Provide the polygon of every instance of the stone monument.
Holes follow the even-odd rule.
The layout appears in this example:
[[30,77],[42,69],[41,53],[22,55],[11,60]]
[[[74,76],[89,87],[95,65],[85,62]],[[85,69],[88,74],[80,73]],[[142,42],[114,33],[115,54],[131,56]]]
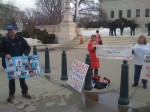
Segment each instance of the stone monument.
[[65,8],[64,17],[62,21],[59,25],[60,26],[60,30],[61,30],[59,34],[58,32],[58,43],[60,44],[65,43],[69,41],[74,39],[77,35],[75,32],[76,30],[76,25],[73,21],[72,14],[71,16],[70,9],[71,9],[70,4],[70,0],[66,0],[66,4]]

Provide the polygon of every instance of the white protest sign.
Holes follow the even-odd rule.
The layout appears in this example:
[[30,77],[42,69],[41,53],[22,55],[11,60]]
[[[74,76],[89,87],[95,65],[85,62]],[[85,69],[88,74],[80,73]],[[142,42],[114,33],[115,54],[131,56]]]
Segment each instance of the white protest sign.
[[141,72],[141,79],[143,79],[150,80],[150,55],[144,55],[144,58]]
[[132,59],[132,53],[133,45],[98,45],[96,48],[96,54],[98,58],[109,59],[125,59],[129,60]]
[[68,81],[66,82],[79,92],[81,92],[84,82],[85,78],[89,65],[86,64],[76,60],[74,60],[72,66],[72,67],[68,76]]

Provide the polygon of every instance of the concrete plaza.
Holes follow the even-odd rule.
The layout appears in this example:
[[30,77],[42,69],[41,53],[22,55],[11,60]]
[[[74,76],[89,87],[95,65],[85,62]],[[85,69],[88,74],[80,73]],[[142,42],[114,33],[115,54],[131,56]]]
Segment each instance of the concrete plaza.
[[[61,75],[61,62],[62,48],[58,48],[54,50],[50,50],[49,55],[50,53],[50,63],[51,73],[47,74],[44,73],[45,59],[45,55],[44,51],[40,50],[41,51],[37,53],[40,55],[41,65],[43,69],[43,75],[40,77],[33,77],[26,80],[29,88],[29,92],[32,96],[31,100],[24,99],[21,94],[21,91],[18,78],[16,81],[16,89],[15,98],[12,103],[7,103],[6,98],[7,100],[8,94],[8,80],[6,79],[5,70],[0,66],[0,89],[1,87],[0,96],[0,112],[119,112],[119,108],[121,112],[150,112],[150,83],[148,83],[148,89],[143,89],[141,82],[137,88],[132,87],[133,80],[134,66],[133,59],[128,61],[129,69],[129,93],[130,105],[128,106],[118,107],[118,102],[120,86],[121,69],[122,61],[124,60],[112,60],[100,59],[101,68],[99,70],[99,75],[109,78],[111,82],[109,87],[105,89],[94,89],[90,91],[82,91],[82,93],[79,93],[67,84],[67,81],[60,81]],[[72,63],[74,59],[78,60],[85,63],[85,57],[88,52],[86,48],[78,47],[76,46],[75,48],[65,49],[67,56],[67,68],[69,73]],[[38,49],[41,49],[41,46],[37,46]]]

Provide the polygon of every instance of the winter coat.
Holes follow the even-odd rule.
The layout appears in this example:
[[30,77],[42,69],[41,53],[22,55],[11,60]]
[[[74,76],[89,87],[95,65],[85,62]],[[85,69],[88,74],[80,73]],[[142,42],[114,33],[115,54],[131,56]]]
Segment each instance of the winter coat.
[[134,30],[136,28],[136,24],[137,23],[133,22],[130,24],[130,28]]
[[101,41],[101,39],[102,39],[100,34],[98,33],[97,32],[96,37],[97,42]]
[[150,23],[148,23],[148,31],[150,31]]
[[92,69],[99,68],[100,67],[99,60],[96,56],[96,49],[94,49],[93,45],[96,44],[94,45],[98,45],[97,41],[94,42],[94,44],[91,40],[88,44],[88,49],[91,61],[91,67]]
[[28,44],[26,40],[22,37],[18,36],[14,36],[16,37],[14,39],[10,39],[6,36],[2,38],[0,50],[0,56],[2,59],[2,64],[3,68],[6,68],[5,58],[6,54],[9,54],[13,57],[18,56],[22,56],[23,54],[25,55],[29,55],[31,48]]

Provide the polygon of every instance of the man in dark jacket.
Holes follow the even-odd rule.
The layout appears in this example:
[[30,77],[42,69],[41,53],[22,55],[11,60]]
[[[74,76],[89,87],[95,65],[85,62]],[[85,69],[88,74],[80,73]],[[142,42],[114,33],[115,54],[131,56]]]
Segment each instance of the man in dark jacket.
[[112,29],[114,33],[114,36],[117,36],[116,33],[117,24],[116,21],[113,21],[112,24]]
[[[9,60],[12,57],[20,56],[29,55],[31,49],[26,40],[22,37],[17,36],[16,33],[15,26],[11,25],[8,25],[7,29],[8,33],[5,37],[2,38],[0,50],[0,56],[2,59],[2,64],[3,68],[6,68],[5,58]],[[22,94],[24,98],[31,99],[31,97],[28,93],[28,86],[26,85],[25,78],[21,78],[19,79],[20,81],[20,85],[22,90]],[[11,102],[13,100],[15,92],[15,79],[11,79],[10,81],[9,79],[9,96],[7,100],[9,102]]]
[[122,37],[124,28],[124,23],[122,21],[120,24],[120,34]]
[[150,21],[148,24],[148,37],[150,34]]
[[131,32],[130,33],[131,36],[135,36],[135,32],[136,24],[134,20],[133,19],[130,25]]

